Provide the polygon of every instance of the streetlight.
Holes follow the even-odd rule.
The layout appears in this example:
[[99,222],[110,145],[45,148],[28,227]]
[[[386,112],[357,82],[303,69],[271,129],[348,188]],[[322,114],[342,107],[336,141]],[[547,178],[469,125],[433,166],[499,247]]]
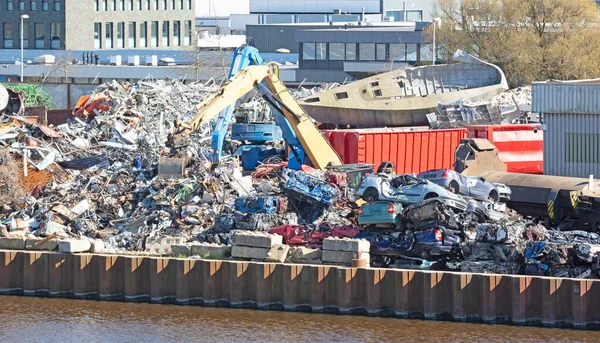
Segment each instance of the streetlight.
[[21,14],[21,25],[20,29],[21,41],[21,69],[20,82],[22,83],[24,80],[24,36],[23,38],[24,32],[23,26],[24,24],[24,19],[29,19],[29,17],[27,14],[23,14],[22,16]]
[[432,65],[435,65],[437,55],[436,54],[437,50],[436,52],[436,26],[438,26],[441,22],[441,18],[437,17],[435,18],[433,18],[433,33],[432,46],[433,54],[432,61]]

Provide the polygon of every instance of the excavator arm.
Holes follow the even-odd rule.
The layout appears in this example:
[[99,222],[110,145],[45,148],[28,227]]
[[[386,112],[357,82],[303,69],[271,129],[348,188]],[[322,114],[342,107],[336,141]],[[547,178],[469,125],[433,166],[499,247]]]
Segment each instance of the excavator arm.
[[[206,99],[201,103],[195,106],[196,114],[193,119],[186,123],[180,122],[176,123],[181,133],[188,133],[195,130],[215,117],[218,113],[253,89],[257,89],[270,104],[272,110],[279,112],[284,116],[306,154],[315,168],[324,169],[329,165],[341,165],[342,161],[336,152],[314,124],[309,117],[292,96],[281,80],[275,74],[270,65],[264,66],[248,66],[232,78],[217,92]],[[283,136],[287,143],[294,138]]]

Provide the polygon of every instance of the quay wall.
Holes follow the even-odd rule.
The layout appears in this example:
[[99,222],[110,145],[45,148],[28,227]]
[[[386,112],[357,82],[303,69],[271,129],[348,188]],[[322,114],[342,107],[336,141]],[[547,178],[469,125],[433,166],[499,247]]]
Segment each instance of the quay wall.
[[245,308],[340,314],[349,314],[406,318],[590,329],[600,329],[600,281],[534,277],[368,268],[353,268],[330,266],[146,257],[0,250],[0,294],[56,297]]

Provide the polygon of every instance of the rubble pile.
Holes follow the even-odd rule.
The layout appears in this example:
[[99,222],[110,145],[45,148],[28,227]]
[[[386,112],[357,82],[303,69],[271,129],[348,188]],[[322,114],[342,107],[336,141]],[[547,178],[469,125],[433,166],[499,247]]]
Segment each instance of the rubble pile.
[[492,98],[490,102],[492,106],[512,106],[516,103],[521,104],[531,105],[532,101],[532,93],[531,86],[525,86],[509,90],[498,95]]

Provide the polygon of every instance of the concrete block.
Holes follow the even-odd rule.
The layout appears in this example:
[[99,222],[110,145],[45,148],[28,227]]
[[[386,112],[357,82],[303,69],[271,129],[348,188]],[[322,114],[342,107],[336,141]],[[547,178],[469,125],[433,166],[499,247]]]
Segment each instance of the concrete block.
[[356,252],[359,251],[368,253],[370,250],[370,245],[369,241],[362,239],[339,238],[333,237],[329,237],[324,239],[323,244],[323,250]]
[[172,255],[176,257],[185,256],[191,256],[191,244],[187,243],[183,244],[175,244],[171,245]]
[[[352,259],[355,259],[357,255],[357,252],[339,251],[323,250],[322,255],[322,260],[325,264],[326,262],[331,263],[337,263],[349,265],[351,264]],[[361,253],[359,258],[369,261],[370,259],[369,253]]]
[[7,249],[22,250],[25,248],[25,244],[26,240],[24,237],[3,237],[1,238],[0,239],[0,249]]
[[70,253],[74,253],[87,252],[91,249],[91,243],[89,239],[68,239],[66,240],[60,240],[58,243],[58,248],[60,252]]
[[288,254],[288,258],[295,260],[320,260],[322,257],[322,250],[318,249],[313,249],[305,247],[290,247]]
[[233,238],[234,245],[237,245],[250,247],[271,248],[274,244],[283,244],[283,238],[281,235],[273,234],[269,234],[265,232],[238,231]]
[[241,258],[262,260],[266,259],[271,248],[261,248],[242,246],[233,246],[231,253],[232,257]]
[[45,242],[43,238],[30,238],[26,240],[25,247],[27,250],[46,251],[53,251],[57,249],[58,247],[58,239],[55,239],[45,240]]
[[277,244],[273,246],[272,246],[268,253],[266,259],[265,257],[265,261],[270,262],[277,262],[282,263],[285,261],[289,251],[289,246],[287,245],[281,244]]
[[216,244],[206,243],[193,243],[191,246],[191,256],[210,257],[223,257],[223,258],[231,256],[232,252],[232,247],[227,245]]
[[97,253],[102,252],[104,251],[105,245],[103,241],[99,239],[90,239],[91,246],[90,251],[91,252]]
[[147,239],[145,246],[145,252],[154,254],[163,255],[171,255],[172,251],[171,246],[174,244],[184,244],[186,241],[186,239],[182,237],[153,237]]

